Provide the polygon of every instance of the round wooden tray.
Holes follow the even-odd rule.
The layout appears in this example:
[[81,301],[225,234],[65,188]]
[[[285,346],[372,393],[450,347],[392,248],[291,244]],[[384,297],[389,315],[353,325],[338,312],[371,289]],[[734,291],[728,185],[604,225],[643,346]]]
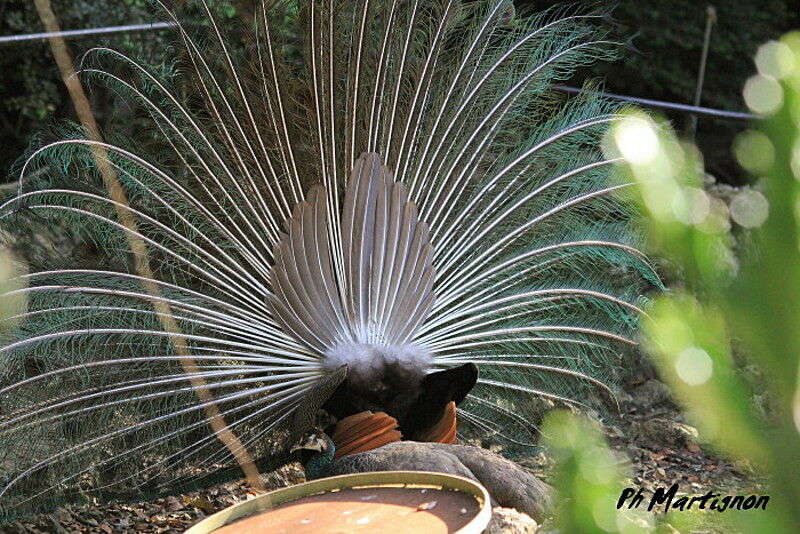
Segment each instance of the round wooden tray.
[[[441,531],[450,534],[478,534],[483,532],[491,517],[491,506],[488,492],[478,483],[462,477],[440,473],[417,471],[386,471],[345,475],[316,480],[266,493],[250,500],[227,508],[209,517],[187,530],[185,534],[209,534],[238,520],[271,510],[283,504],[314,496],[325,496],[330,503],[316,507],[317,513],[312,516],[318,532],[328,531],[335,532],[349,532],[344,524],[337,524],[336,501],[343,500],[335,498],[345,495],[341,490],[353,490],[353,496],[363,494],[363,490],[373,490],[377,493],[400,489],[415,490],[417,494],[424,495],[431,489],[430,498],[415,513],[437,515],[434,492],[442,490],[459,492],[475,500],[476,504],[468,517],[458,523],[464,523],[454,530],[452,524],[448,527],[445,521],[437,520]],[[277,531],[260,527],[249,530],[238,530],[242,532],[264,534]],[[348,499],[362,507],[372,496]],[[427,521],[424,532],[430,532],[431,521]],[[385,528],[379,525],[371,525],[381,531],[386,532]],[[410,515],[407,507],[401,515]],[[328,509],[332,517],[323,517]],[[324,518],[325,527],[320,525]],[[462,507],[461,514],[467,510]],[[409,534],[416,534],[406,529]]]

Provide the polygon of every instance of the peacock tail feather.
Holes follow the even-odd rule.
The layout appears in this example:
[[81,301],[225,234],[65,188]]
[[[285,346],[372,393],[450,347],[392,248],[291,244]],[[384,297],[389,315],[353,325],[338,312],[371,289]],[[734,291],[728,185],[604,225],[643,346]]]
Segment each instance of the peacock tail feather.
[[[528,16],[516,15],[510,0],[324,0],[264,2],[238,29],[224,28],[202,0],[203,25],[177,27],[182,48],[161,65],[144,65],[117,51],[101,47],[90,50],[80,62],[83,80],[109,87],[151,125],[136,138],[104,131],[105,141],[90,140],[79,126],[62,126],[57,140],[34,149],[19,169],[23,191],[0,207],[0,224],[17,232],[43,224],[66,224],[103,254],[91,264],[49,262],[22,276],[29,305],[20,326],[3,335],[0,351],[0,513],[14,514],[77,499],[172,491],[239,474],[232,451],[223,446],[209,427],[207,408],[212,404],[263,470],[279,461],[300,414],[315,410],[344,376],[337,370],[357,352],[368,367],[375,353],[402,363],[414,360],[425,373],[471,362],[479,367],[478,383],[458,409],[460,438],[495,438],[522,445],[534,443],[541,399],[585,405],[588,391],[612,388],[621,358],[634,339],[643,285],[661,283],[642,253],[625,192],[629,185],[616,180],[599,146],[602,135],[618,116],[616,107],[591,92],[566,101],[551,88],[589,63],[616,58],[620,45],[605,37],[602,12],[564,9]],[[127,205],[111,199],[94,160],[101,147],[127,194]],[[145,243],[154,279],[142,277],[128,246],[131,233]],[[182,365],[187,357],[164,322],[172,320],[195,364],[192,374]],[[196,379],[201,377],[214,400],[198,397]],[[134,229],[120,221],[121,212],[135,221]],[[181,18],[164,4],[163,9],[180,24]]]

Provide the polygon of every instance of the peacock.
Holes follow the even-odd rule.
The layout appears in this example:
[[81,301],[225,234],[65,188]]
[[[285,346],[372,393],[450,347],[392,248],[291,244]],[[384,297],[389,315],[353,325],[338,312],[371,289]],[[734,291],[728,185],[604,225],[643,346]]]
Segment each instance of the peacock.
[[[552,88],[589,64],[616,58],[624,44],[609,38],[603,9],[566,7],[535,13],[517,13],[511,0],[262,0],[236,23],[220,21],[209,0],[191,2],[193,24],[183,24],[184,5],[158,5],[176,24],[177,45],[155,64],[146,64],[108,47],[91,48],[79,61],[82,82],[107,88],[127,105],[116,127],[95,137],[76,124],[57,125],[20,161],[20,193],[0,206],[0,222],[7,233],[33,232],[42,224],[69,228],[95,251],[87,258],[47,258],[19,277],[28,305],[0,336],[0,514],[11,516],[68,502],[164,494],[242,476],[242,465],[264,472],[290,459],[289,450],[322,416],[341,456],[401,440],[503,445],[509,455],[537,444],[537,415],[552,405],[588,406],[613,388],[635,342],[644,290],[661,282],[643,252],[626,184],[613,173],[617,158],[602,151],[602,137],[621,112],[593,90],[568,98]],[[146,125],[131,133],[129,122]]]

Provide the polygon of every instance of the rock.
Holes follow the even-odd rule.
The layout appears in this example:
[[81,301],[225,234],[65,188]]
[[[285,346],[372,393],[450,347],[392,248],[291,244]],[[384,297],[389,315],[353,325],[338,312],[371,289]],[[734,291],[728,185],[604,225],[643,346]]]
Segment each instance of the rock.
[[663,447],[680,448],[685,448],[696,441],[699,436],[697,429],[687,424],[681,423],[663,418],[653,418],[633,425],[632,428],[637,435],[637,439],[655,445]]
[[[626,357],[619,362],[624,368],[621,374],[621,378],[626,384],[625,391],[631,393],[636,386],[636,384],[658,377],[658,373],[652,361],[640,353],[633,357]],[[663,282],[671,288],[679,287],[683,282],[677,282],[673,280],[679,274],[667,274],[677,270],[677,267],[674,268],[658,267],[656,269]],[[624,397],[618,397],[619,403],[624,403]]]
[[646,382],[634,390],[632,395],[634,404],[646,408],[650,408],[655,407],[661,404],[672,402],[672,395],[667,385],[660,381],[655,379],[651,379]]
[[184,505],[176,496],[170,496],[166,498],[165,507],[168,511],[172,512],[182,510],[186,507]]
[[538,523],[528,515],[511,508],[494,507],[492,511],[492,517],[487,527],[484,531],[484,534],[535,534],[538,529]]
[[612,438],[621,439],[625,437],[625,433],[618,426],[610,425],[603,425],[603,433],[608,437]]

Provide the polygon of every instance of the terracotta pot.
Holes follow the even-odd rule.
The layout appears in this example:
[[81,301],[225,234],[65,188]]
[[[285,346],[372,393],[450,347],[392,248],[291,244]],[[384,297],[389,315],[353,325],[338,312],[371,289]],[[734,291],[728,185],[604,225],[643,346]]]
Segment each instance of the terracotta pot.
[[345,475],[316,480],[266,493],[250,500],[227,508],[209,517],[187,530],[185,534],[207,534],[217,531],[222,534],[291,533],[311,532],[322,534],[329,532],[342,533],[379,532],[383,534],[401,533],[406,534],[478,534],[483,532],[491,517],[491,505],[488,493],[479,483],[462,477],[440,473],[416,471],[386,471]]

